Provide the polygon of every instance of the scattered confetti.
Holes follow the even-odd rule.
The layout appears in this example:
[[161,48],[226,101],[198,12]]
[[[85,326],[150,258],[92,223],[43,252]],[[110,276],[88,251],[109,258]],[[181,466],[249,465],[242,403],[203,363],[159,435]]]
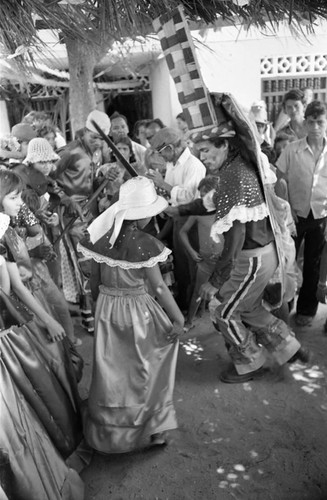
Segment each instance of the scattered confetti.
[[314,389],[308,386],[301,386],[301,389],[306,392],[310,394],[315,391],[314,390]]
[[309,377],[312,378],[323,378],[324,376],[322,372],[318,371],[305,371],[307,372]]
[[234,464],[234,469],[237,471],[241,471],[241,472],[245,471],[245,467],[241,464],[236,464],[235,466]]
[[295,380],[298,380],[306,382],[311,382],[309,381],[311,380],[306,377],[301,373],[295,373],[293,376]]
[[252,388],[250,384],[248,383],[243,383],[242,386],[243,384],[243,389],[246,391],[252,391]]
[[196,361],[204,360],[203,359],[201,355],[203,351],[203,347],[202,347],[197,339],[188,339],[188,340],[180,342],[180,344],[182,348],[187,355],[192,355],[194,356]]

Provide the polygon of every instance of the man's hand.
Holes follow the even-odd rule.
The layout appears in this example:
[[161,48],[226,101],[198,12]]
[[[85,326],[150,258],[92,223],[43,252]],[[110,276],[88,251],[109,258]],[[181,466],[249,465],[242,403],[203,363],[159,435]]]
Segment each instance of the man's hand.
[[211,300],[213,297],[218,291],[218,289],[216,288],[208,282],[202,285],[199,293],[200,297],[207,301]]
[[114,166],[110,163],[106,163],[106,164],[101,165],[97,171],[97,175],[101,174],[102,175],[107,179],[112,182],[116,180],[119,176],[121,176],[122,171],[121,170],[118,166]]

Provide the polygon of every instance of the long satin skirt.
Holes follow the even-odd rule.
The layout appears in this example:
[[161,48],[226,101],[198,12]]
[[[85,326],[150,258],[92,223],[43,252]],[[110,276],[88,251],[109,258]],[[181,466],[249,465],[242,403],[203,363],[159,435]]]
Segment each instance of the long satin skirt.
[[77,386],[68,352],[62,342],[46,343],[44,335],[33,321],[21,327],[13,326],[5,332],[0,332],[0,343],[1,361],[12,380],[33,410],[46,430],[54,445],[63,457],[67,458],[76,448],[82,438],[82,428],[78,397]]
[[84,485],[77,473],[66,465],[63,456],[69,454],[76,445],[76,411],[72,401],[51,368],[49,357],[44,355],[26,325],[22,327],[14,327],[0,333],[0,375],[1,379],[0,392],[0,453],[1,486],[8,498],[18,500],[82,500],[84,496]]
[[173,394],[178,347],[178,343],[172,344],[167,341],[167,334],[173,329],[170,320],[157,302],[143,290],[134,289],[117,290],[101,286],[96,308],[96,328],[93,371],[89,397],[88,408],[84,429],[85,438],[90,446],[103,453],[124,453],[144,447],[150,444],[151,435],[176,428],[177,424],[173,402]]

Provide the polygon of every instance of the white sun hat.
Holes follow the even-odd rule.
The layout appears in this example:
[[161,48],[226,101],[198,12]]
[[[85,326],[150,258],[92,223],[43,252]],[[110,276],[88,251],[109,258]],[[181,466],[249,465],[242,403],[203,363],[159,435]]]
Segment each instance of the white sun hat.
[[96,129],[92,123],[92,121],[96,122],[97,124],[104,133],[106,135],[110,134],[109,133],[111,124],[110,119],[107,114],[99,110],[96,109],[89,113],[89,114],[86,121],[86,128],[92,132],[98,134],[98,130]]
[[29,142],[27,150],[27,155],[24,161],[25,165],[26,164],[41,162],[51,162],[59,160],[60,157],[55,152],[50,144],[46,139],[42,138],[34,138]]
[[125,182],[120,188],[118,201],[111,206],[92,222],[88,229],[91,242],[94,243],[107,233],[114,225],[114,229],[110,238],[109,242],[112,246],[117,238],[121,229],[124,220],[137,220],[152,217],[162,212],[167,208],[168,204],[167,200],[162,197],[157,195],[153,181],[143,176],[137,176]]

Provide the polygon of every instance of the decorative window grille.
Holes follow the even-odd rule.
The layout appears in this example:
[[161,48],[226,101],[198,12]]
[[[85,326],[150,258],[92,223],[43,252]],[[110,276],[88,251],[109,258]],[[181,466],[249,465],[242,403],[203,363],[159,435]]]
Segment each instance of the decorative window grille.
[[261,85],[262,99],[266,102],[269,119],[274,123],[281,109],[281,104],[285,93],[293,88],[298,88],[302,89],[309,88],[313,89],[314,98],[322,101],[327,102],[327,54],[310,54],[306,55],[278,56],[261,58]]

